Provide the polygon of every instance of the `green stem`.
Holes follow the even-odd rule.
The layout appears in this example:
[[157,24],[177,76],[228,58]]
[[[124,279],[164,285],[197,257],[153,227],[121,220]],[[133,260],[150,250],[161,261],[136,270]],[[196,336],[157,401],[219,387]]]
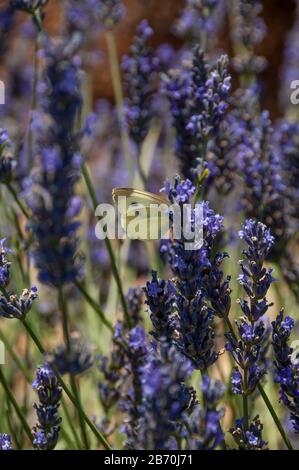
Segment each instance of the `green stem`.
[[39,9],[35,9],[37,10],[33,11],[32,16],[34,22],[36,26],[38,33],[42,33],[43,31],[42,19],[41,16],[40,11]]
[[89,294],[86,290],[84,286],[78,281],[74,281],[75,286],[76,286],[82,295],[92,308],[98,315],[103,324],[112,332],[114,332],[114,330],[113,326],[110,321],[106,318],[104,313],[101,308],[98,304]]
[[82,406],[80,394],[76,380],[75,376],[72,373],[70,376],[70,380],[72,391],[77,403],[78,403],[78,412],[80,424],[82,431],[82,436],[84,444],[85,450],[90,450],[90,447],[87,434],[86,432],[86,428],[85,423],[82,412]]
[[[58,301],[62,316],[62,324],[65,344],[67,349],[67,354],[71,354],[71,345],[69,333],[68,321],[68,317],[67,306],[64,298],[63,289],[59,287],[58,292]],[[70,380],[72,391],[78,406],[76,408],[79,418],[81,431],[85,449],[88,450],[90,448],[87,435],[86,430],[85,422],[82,415],[82,407],[78,390],[77,391],[77,386],[75,378],[73,374],[70,374]]]
[[8,352],[11,357],[16,364],[19,369],[23,374],[27,382],[31,383],[31,379],[26,367],[25,366],[14,351],[11,346],[6,337],[2,332],[0,329],[0,339],[4,344],[5,348]]
[[62,408],[64,412],[65,416],[73,435],[78,449],[81,449],[82,446],[81,445],[80,440],[74,425],[73,422],[72,418],[69,412],[68,407],[64,400],[62,400]]
[[270,413],[282,437],[288,449],[289,450],[293,450],[292,444],[291,443],[279,419],[267,395],[261,384],[258,384],[258,389]]
[[147,189],[147,178],[142,167],[141,162],[141,148],[139,145],[137,148],[137,167],[139,175],[145,190]]
[[[121,302],[123,309],[126,322],[129,329],[132,325],[127,306],[127,304],[123,290],[119,272],[117,266],[115,257],[113,251],[110,240],[106,237],[104,241],[110,258],[111,263],[111,267],[114,279],[115,279],[120,297]],[[83,163],[82,168],[82,172],[88,191],[90,197],[92,202],[94,211],[96,211],[98,204],[96,195],[89,173],[88,169],[85,163]]]
[[[286,446],[289,450],[293,450],[293,448],[281,423],[279,418],[276,413],[266,393],[261,384],[258,384],[258,389],[273,419],[282,438],[286,445]],[[226,324],[234,339],[238,339],[237,338],[232,325],[228,317],[224,318]]]
[[20,450],[21,450],[23,446],[22,445],[19,440],[17,433],[13,426],[12,419],[11,420],[12,412],[11,405],[9,400],[7,397],[7,403],[6,418],[9,431],[12,437],[17,449]]
[[6,185],[13,198],[23,214],[28,220],[29,218],[29,214],[27,210],[23,204],[19,199],[15,190],[11,184],[12,183],[6,183]]
[[31,430],[23,413],[10,389],[2,370],[2,367],[0,367],[0,381],[6,394],[8,399],[12,405],[23,427],[23,428],[29,439],[32,443],[33,437],[31,431]]
[[[104,446],[106,450],[111,450],[110,446],[106,439],[97,428],[93,422],[88,418],[83,409],[82,410],[82,415],[84,420],[95,436],[100,443]],[[38,338],[29,324],[25,319],[21,319],[22,322],[27,332],[31,337],[39,351],[43,356],[46,352]],[[61,386],[68,397],[75,407],[78,407],[76,400],[70,391],[68,387],[64,381],[62,377],[54,365],[51,366],[56,376],[59,381]]]
[[107,45],[110,64],[110,68],[114,93],[117,106],[118,117],[122,144],[125,158],[131,179],[133,179],[133,175],[134,173],[132,164],[131,159],[129,142],[129,138],[124,125],[125,121],[124,110],[124,101],[122,87],[122,83],[119,65],[119,62],[115,40],[113,33],[109,30],[107,30],[105,36]]
[[[68,449],[70,449],[74,450],[76,447],[76,443],[73,442],[68,434],[65,429],[65,428],[62,427],[60,432],[62,437],[66,442],[67,447],[68,445]],[[78,446],[77,448],[79,449]]]

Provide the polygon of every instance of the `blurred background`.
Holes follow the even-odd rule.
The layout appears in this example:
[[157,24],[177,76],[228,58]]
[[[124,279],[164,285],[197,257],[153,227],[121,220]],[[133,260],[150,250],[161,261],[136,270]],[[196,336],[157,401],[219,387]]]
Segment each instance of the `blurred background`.
[[[274,118],[280,114],[278,103],[278,94],[280,79],[280,70],[283,59],[283,50],[287,33],[292,27],[295,17],[295,0],[262,0],[263,10],[262,15],[269,32],[257,49],[257,53],[264,56],[268,62],[268,66],[261,75],[262,89],[262,102],[265,108],[270,110]],[[154,48],[165,43],[172,44],[174,48],[179,48],[182,43],[173,33],[174,22],[179,16],[185,4],[184,0],[123,0],[128,10],[125,17],[114,29],[117,45],[118,53],[120,57],[127,52],[135,33],[136,27],[142,19],[147,18],[155,33],[151,41]],[[99,55],[97,59],[99,63],[90,68],[90,76],[94,99],[101,98],[107,98],[113,102],[113,90],[109,67],[105,41],[102,34],[98,33],[97,43]],[[55,34],[61,25],[62,15],[60,0],[53,0],[45,7],[45,26],[51,34]],[[228,30],[228,18],[221,18],[222,26],[215,45],[221,51],[231,54],[232,48]],[[17,22],[14,29],[10,29],[9,36],[5,41],[5,46],[1,40],[0,48],[13,47],[18,26]],[[2,0],[0,6],[4,8],[10,2]],[[0,67],[3,66],[3,55],[0,59]],[[18,15],[18,21],[23,21],[20,14]]]

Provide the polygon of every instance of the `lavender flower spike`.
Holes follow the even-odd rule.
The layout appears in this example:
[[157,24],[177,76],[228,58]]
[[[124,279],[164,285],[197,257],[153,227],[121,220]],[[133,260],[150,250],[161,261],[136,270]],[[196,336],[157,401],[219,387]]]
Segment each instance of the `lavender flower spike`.
[[24,11],[31,14],[41,7],[47,4],[48,0],[11,0],[11,5],[16,9]]
[[[269,229],[264,225],[251,219],[245,222],[242,229],[239,233],[240,238],[246,242],[247,247],[243,252],[245,259],[239,262],[242,271],[238,278],[246,294],[247,298],[239,301],[243,315],[236,324],[238,330],[239,338],[235,337],[231,332],[226,334],[228,341],[225,348],[231,353],[239,367],[234,370],[232,376],[232,387],[234,393],[249,395],[253,392],[263,376],[266,372],[265,355],[268,344],[268,331],[264,323],[261,318],[272,304],[268,303],[266,296],[269,288],[274,279],[272,276],[272,269],[266,269],[263,265],[266,258],[274,241]],[[241,376],[240,368],[244,372]]]
[[285,406],[290,410],[290,417],[295,433],[299,433],[299,364],[298,355],[289,345],[289,339],[293,329],[294,329],[294,320],[287,315],[285,318],[282,310],[272,324],[273,329],[272,336],[272,342],[275,356],[276,382],[280,384],[280,399]]
[[76,54],[78,46],[78,37],[74,35],[69,42],[47,42],[46,47],[46,66],[43,85],[47,91],[43,101],[43,110],[49,122],[48,126],[39,132],[38,148],[40,157],[39,166],[33,176],[32,184],[28,191],[28,203],[32,211],[32,216],[29,226],[33,233],[35,241],[33,248],[33,255],[36,266],[39,272],[39,281],[60,287],[72,281],[81,275],[82,262],[77,255],[77,233],[80,223],[76,220],[81,208],[81,202],[75,193],[75,185],[79,178],[81,159],[74,127],[76,117],[80,109],[82,100],[80,89],[80,70]]
[[5,451],[12,450],[11,440],[11,436],[8,434],[1,434],[0,432],[0,452],[1,450]]
[[178,352],[174,346],[170,347],[167,343],[162,343],[160,348],[153,350],[147,362],[141,371],[142,387],[142,395],[143,399],[139,411],[139,416],[136,436],[132,443],[135,450],[145,449],[146,450],[154,449],[161,450],[178,450],[178,443],[174,436],[180,432],[181,424],[188,415],[193,410],[195,403],[195,391],[184,383],[188,378],[192,370],[190,362],[185,360],[183,356]]
[[6,184],[12,181],[13,175],[14,170],[16,166],[16,162],[11,154],[10,150],[11,144],[8,134],[6,130],[0,127],[0,183]]
[[213,450],[219,446],[224,440],[224,434],[221,427],[220,421],[224,414],[224,410],[218,407],[218,405],[224,394],[225,388],[223,384],[219,380],[215,380],[206,375],[204,375],[201,387],[202,391],[204,404],[200,406],[196,406],[194,411],[188,421],[187,446],[185,447],[189,450]]
[[151,120],[153,116],[152,102],[153,86],[153,80],[155,79],[157,66],[157,59],[154,58],[152,49],[148,46],[148,41],[154,32],[146,20],[143,20],[137,28],[137,33],[130,48],[129,55],[124,57],[122,66],[124,73],[125,88],[127,93],[126,106],[126,114],[130,137],[139,149],[148,132]]
[[237,420],[234,428],[229,430],[238,446],[238,450],[265,450],[267,443],[263,439],[262,435],[263,429],[263,425],[259,419],[259,416],[256,416],[251,422],[247,431],[244,427],[244,419]]
[[33,429],[34,440],[33,441],[34,446],[40,450],[53,450],[57,443],[59,435],[61,419],[58,414],[58,409],[60,404],[62,389],[54,373],[47,363],[42,366],[39,366],[36,373],[36,379],[31,386],[36,390],[40,402],[34,405],[38,419],[38,423]]
[[95,10],[97,11],[100,19],[103,25],[107,28],[111,28],[121,20],[125,13],[126,9],[122,1],[123,0],[96,0]]

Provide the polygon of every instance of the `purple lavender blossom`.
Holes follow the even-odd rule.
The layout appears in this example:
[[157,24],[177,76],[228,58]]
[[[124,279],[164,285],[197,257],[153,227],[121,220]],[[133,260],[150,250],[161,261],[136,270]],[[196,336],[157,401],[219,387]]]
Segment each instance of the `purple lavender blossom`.
[[60,287],[64,284],[74,281],[81,273],[82,263],[76,255],[78,242],[76,233],[80,224],[76,219],[81,207],[80,200],[75,194],[74,188],[79,176],[81,161],[76,136],[74,130],[75,120],[81,106],[80,79],[80,68],[75,55],[78,45],[77,38],[73,37],[69,43],[61,43],[47,42],[46,47],[46,69],[44,75],[44,84],[46,92],[43,102],[43,109],[50,121],[48,128],[39,133],[38,148],[40,156],[40,164],[32,178],[32,185],[28,192],[28,204],[32,211],[32,215],[29,226],[33,233],[35,241],[33,252],[35,263],[39,273],[39,281]]
[[243,391],[242,376],[238,368],[236,368],[232,371],[231,378],[231,385],[232,391],[235,395],[236,394],[242,395]]
[[215,380],[205,375],[201,387],[203,395],[203,400],[204,404],[201,406],[197,405],[195,408],[188,421],[188,430],[186,440],[186,448],[189,450],[213,450],[219,446],[224,440],[224,434],[221,427],[220,421],[224,414],[224,409],[218,409],[218,405],[223,396],[225,389],[224,385],[219,380]]
[[175,318],[173,314],[174,292],[172,284],[163,280],[158,279],[157,272],[152,270],[152,277],[151,281],[147,282],[145,289],[146,299],[146,303],[149,308],[150,317],[153,325],[153,329],[151,332],[155,339],[160,340],[163,338],[166,340],[171,341],[176,325]]
[[47,363],[37,368],[36,378],[32,385],[33,389],[35,389],[38,395],[39,403],[34,405],[36,412],[38,421],[37,425],[33,428],[33,432],[34,438],[33,443],[36,448],[40,450],[53,450],[57,443],[59,435],[61,419],[58,414],[58,410],[60,403],[62,393],[62,389],[51,367]]
[[[247,109],[248,112],[244,121],[240,121],[240,133],[241,139],[238,148],[238,157],[241,173],[244,180],[244,186],[241,197],[241,207],[248,218],[255,218],[268,226],[276,239],[276,244],[271,256],[276,258],[280,256],[285,249],[290,236],[290,209],[286,192],[286,186],[282,177],[282,169],[280,157],[273,145],[273,132],[268,112],[263,112],[259,117],[254,117],[254,110]],[[252,106],[248,102],[247,106]]]
[[124,71],[125,90],[127,94],[126,103],[126,115],[130,136],[134,143],[139,147],[145,138],[148,132],[151,120],[153,117],[152,96],[154,89],[154,82],[156,75],[157,65],[157,61],[153,55],[153,50],[148,46],[148,41],[154,32],[145,19],[137,28],[137,33],[130,48],[129,55],[124,57],[122,67]]
[[170,108],[176,133],[175,151],[180,161],[183,175],[196,183],[198,182],[199,170],[201,164],[206,161],[208,144],[217,134],[221,122],[227,109],[227,101],[231,79],[228,73],[228,61],[227,56],[220,57],[215,66],[209,70],[202,50],[198,47],[194,48],[192,66],[181,72],[171,72],[165,80],[165,91],[170,103]]
[[111,408],[117,404],[122,396],[123,386],[127,379],[127,373],[124,368],[127,360],[126,352],[123,346],[123,341],[126,333],[122,323],[118,322],[115,326],[115,332],[113,338],[112,349],[109,356],[102,356],[100,359],[99,370],[102,374],[102,378],[98,386],[100,400],[103,407],[107,414]]
[[293,219],[293,226],[292,230],[295,234],[299,227],[299,191],[297,182],[299,177],[299,124],[285,119],[278,123],[278,125],[275,130],[274,137],[278,152],[279,152],[279,156],[282,162],[282,169],[284,173],[284,178],[286,185],[286,191],[290,201],[291,207],[291,215]]
[[10,249],[6,247],[6,239],[2,239],[1,241],[0,239],[0,287],[1,289],[6,288],[9,283],[10,279],[10,268],[11,264],[8,260],[7,258],[7,254],[13,253]]
[[24,319],[31,309],[34,301],[38,297],[37,293],[37,289],[34,285],[30,290],[25,288],[20,296],[9,290],[7,290],[10,280],[10,269],[11,263],[7,259],[7,254],[12,253],[12,250],[8,249],[5,244],[7,239],[2,239],[0,242],[0,286],[1,290],[0,299],[0,317],[11,319]]
[[9,32],[11,31],[14,21],[14,16],[15,10],[12,6],[11,4],[8,5],[0,8],[0,52],[1,58],[7,50],[9,43],[8,39],[9,37]]
[[221,318],[225,318],[229,315],[231,304],[231,291],[230,284],[231,276],[225,276],[221,267],[224,259],[228,257],[228,253],[216,253],[215,257],[210,258],[210,267],[203,272],[202,285],[205,291],[206,296],[210,303],[214,311],[214,314]]
[[280,401],[290,410],[290,418],[295,432],[299,434],[299,378],[299,366],[298,355],[289,345],[290,336],[294,327],[294,320],[288,316],[284,317],[283,309],[272,324],[272,342],[275,356],[275,360],[276,382],[280,384]]
[[11,319],[21,319],[25,318],[29,311],[31,310],[33,303],[37,298],[37,288],[33,286],[30,290],[24,289],[20,297],[13,293],[9,293],[7,297],[2,294],[0,296],[0,317]]
[[192,370],[191,364],[187,361],[178,352],[175,347],[171,347],[167,344],[162,343],[159,349],[153,349],[141,371],[141,381],[142,387],[141,391],[143,399],[139,406],[137,426],[134,439],[129,439],[129,446],[136,450],[143,449],[148,450],[152,449],[163,450],[174,450],[178,449],[178,444],[174,436],[180,430],[180,424],[188,414],[193,410],[195,403],[195,391],[184,383],[189,376]]
[[47,4],[48,0],[11,0],[11,4],[13,8],[24,11],[31,14],[33,13],[40,8]]
[[16,166],[16,162],[11,153],[11,143],[6,129],[0,128],[0,183],[7,184],[5,183],[10,183],[13,177],[13,173]]
[[140,287],[136,287],[134,288],[130,288],[127,293],[126,295],[126,299],[130,316],[132,320],[133,325],[136,326],[143,321],[142,320],[140,313],[141,315],[141,310],[143,303],[143,289]]
[[206,165],[209,172],[204,183],[204,194],[206,194],[210,191],[216,190],[221,195],[227,196],[228,194],[232,192],[236,185],[236,177],[238,168],[237,161],[235,157],[236,151],[236,137],[238,133],[237,129],[239,125],[239,121],[234,117],[233,112],[229,112],[224,118],[220,124],[217,132],[213,139],[210,139],[207,146]]
[[85,36],[90,34],[92,29],[96,32],[101,28],[105,28],[110,29],[114,26],[121,20],[125,13],[126,9],[121,0],[68,0],[66,7],[66,15],[69,31],[81,31]]
[[126,11],[125,7],[122,0],[98,0],[98,6],[99,12],[98,10],[99,17],[104,25],[108,28],[112,27],[121,20],[124,15]]
[[219,15],[219,6],[224,7],[222,0],[186,0],[186,7],[182,10],[180,18],[175,22],[174,31],[178,36],[190,38],[192,42],[196,42],[201,44],[201,47],[205,47],[205,43],[203,43],[203,34],[205,33],[210,39],[214,35],[217,29],[217,12]]
[[126,367],[131,377],[131,386],[125,395],[122,396],[121,408],[126,414],[126,418],[123,430],[127,436],[126,447],[134,449],[138,438],[139,430],[139,426],[138,424],[139,418],[142,414],[143,391],[142,388],[142,371],[147,361],[148,347],[145,331],[142,326],[137,326],[129,331],[126,337],[123,336],[117,341],[124,351],[126,359]]
[[[246,242],[247,247],[243,252],[245,259],[240,261],[241,273],[238,278],[248,298],[243,300],[238,299],[243,315],[239,322],[236,320],[239,338],[231,332],[226,334],[227,340],[226,349],[231,353],[239,367],[232,373],[232,382],[233,392],[241,394],[244,393],[248,394],[253,392],[266,372],[265,354],[266,354],[268,339],[268,331],[264,323],[261,319],[272,304],[268,302],[266,296],[270,286],[274,279],[272,276],[272,269],[267,270],[264,266],[264,262],[274,242],[274,240],[268,228],[259,222],[252,220],[247,220],[244,224],[242,229],[239,233],[240,238]],[[240,369],[244,372],[243,381],[242,382]]]
[[250,423],[248,430],[245,430],[244,425],[244,419],[236,420],[235,428],[229,430],[238,446],[238,450],[264,450],[268,443],[264,441],[262,435],[263,429],[263,425],[260,420],[258,415]]
[[261,43],[266,33],[266,27],[264,22],[260,16],[262,9],[262,3],[258,0],[239,0],[235,2],[234,15],[234,23],[235,23],[232,35],[233,41],[236,45],[235,49],[243,51],[234,58],[233,64],[237,72],[247,77],[261,73],[266,66],[267,62],[263,57],[255,55],[255,47]]
[[12,450],[11,436],[8,434],[1,434],[0,432],[0,450],[5,451]]
[[49,355],[48,359],[47,359],[50,366],[53,364],[60,374],[63,375],[68,373],[74,376],[79,375],[85,372],[91,368],[94,364],[94,359],[91,351],[89,347],[83,341],[78,333],[72,332],[70,336],[70,343],[67,347],[63,345],[56,348],[53,354]]
[[[173,331],[173,342],[184,355],[191,360],[194,367],[203,370],[217,360],[218,354],[215,350],[214,339],[215,334],[213,326],[215,311],[209,305],[210,299],[205,288],[208,274],[217,265],[213,261],[212,251],[215,240],[222,228],[222,218],[211,210],[207,202],[202,202],[201,206],[203,215],[203,245],[198,249],[186,249],[184,237],[179,239],[174,239],[163,245],[163,253],[172,270],[174,277],[169,283],[173,298],[168,305],[173,308],[173,316],[169,315],[169,310],[157,312],[163,316],[163,334],[169,337],[169,333]],[[189,180],[181,180],[177,176],[173,187],[167,180],[163,189],[166,193],[171,203],[175,202],[183,210],[184,205],[191,202],[191,197],[195,192],[195,188]],[[154,302],[153,323],[161,327],[161,323],[157,319],[155,313],[156,306]],[[162,284],[154,280],[153,284],[149,284],[150,288],[161,288]],[[215,270],[214,279],[217,275],[217,284],[222,283],[222,278]],[[156,330],[154,334],[158,337],[160,333]],[[191,212],[191,220],[193,220],[194,212]],[[159,309],[159,298],[157,306]]]

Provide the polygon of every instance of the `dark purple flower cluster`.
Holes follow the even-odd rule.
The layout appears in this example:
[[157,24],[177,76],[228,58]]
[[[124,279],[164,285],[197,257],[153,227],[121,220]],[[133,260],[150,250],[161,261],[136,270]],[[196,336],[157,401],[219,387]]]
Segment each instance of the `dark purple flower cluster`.
[[177,35],[190,38],[192,42],[199,42],[201,39],[201,46],[205,48],[203,34],[208,34],[210,38],[216,30],[216,17],[217,7],[223,6],[222,0],[186,0],[186,7],[182,10],[180,18],[176,22],[174,29]]
[[248,298],[239,301],[243,316],[236,324],[238,331],[238,339],[232,331],[226,334],[228,341],[225,348],[232,354],[236,362],[243,372],[243,384],[242,381],[242,376],[239,369],[234,370],[232,376],[232,387],[234,393],[242,393],[247,395],[253,392],[263,376],[266,372],[264,363],[268,339],[268,332],[264,323],[261,319],[272,304],[268,303],[266,296],[269,288],[274,279],[272,276],[272,269],[267,270],[264,266],[264,262],[274,242],[274,238],[270,235],[270,230],[262,224],[253,220],[247,220],[239,234],[241,239],[244,239],[247,247],[243,252],[245,259],[240,261],[241,273],[238,278]]
[[80,78],[80,68],[75,54],[78,46],[77,38],[75,35],[70,42],[66,43],[47,42],[45,46],[46,62],[46,67],[42,86],[45,92],[43,100],[43,109],[49,121],[47,128],[38,132],[38,151],[40,158],[39,166],[32,178],[32,184],[28,191],[28,204],[32,211],[32,216],[29,225],[35,239],[35,245],[33,250],[34,260],[39,272],[39,281],[59,287],[77,278],[80,274],[82,266],[80,261],[76,255],[78,241],[76,233],[80,224],[75,218],[80,213],[81,202],[74,192],[75,185],[78,180],[81,161],[74,127],[76,118],[81,107]]
[[96,6],[98,10],[98,14],[101,21],[104,26],[108,28],[112,28],[116,24],[119,22],[124,15],[126,10],[122,0],[96,0]]
[[27,12],[31,14],[41,7],[47,4],[48,0],[11,0],[11,5],[16,9],[21,10]]
[[[299,169],[299,137],[298,139],[299,125],[295,122],[285,120],[279,122],[274,135],[276,147],[282,167],[283,177],[285,185],[285,197],[287,201],[285,204],[287,206],[288,216],[286,219],[287,224],[286,231],[286,240],[295,238],[299,228],[299,191],[298,187]],[[281,268],[285,279],[297,299],[299,299],[299,267],[296,261],[290,253],[290,249],[285,243],[285,246],[281,246],[280,257]]]
[[10,281],[10,268],[11,264],[7,258],[8,254],[12,253],[12,250],[8,249],[5,245],[6,240],[4,239],[0,241],[0,291],[1,289],[0,298],[0,317],[11,319],[23,319],[31,309],[33,302],[37,297],[37,289],[35,286],[30,289],[24,289],[21,295],[19,296],[12,292],[6,290]]
[[268,443],[264,441],[262,435],[263,429],[263,425],[260,420],[258,415],[251,421],[247,430],[245,429],[244,424],[244,419],[237,420],[234,428],[229,430],[238,446],[238,450],[264,450]]
[[122,67],[124,71],[124,78],[125,88],[127,96],[126,101],[126,116],[130,137],[137,146],[139,148],[148,132],[151,120],[153,116],[153,107],[152,98],[154,87],[153,87],[157,69],[157,60],[153,55],[152,48],[148,45],[148,41],[154,32],[145,19],[137,28],[137,33],[131,46],[129,51],[129,55],[124,57]]
[[12,450],[11,436],[8,434],[1,434],[0,432],[0,450],[6,451],[11,450]]
[[139,432],[138,425],[138,421],[141,414],[142,414],[141,409],[143,397],[142,384],[142,371],[147,361],[148,349],[147,338],[144,329],[140,326],[136,326],[126,334],[122,332],[121,336],[115,337],[115,341],[122,347],[126,363],[126,368],[129,375],[131,384],[127,392],[123,393],[122,396],[121,408],[126,414],[126,419],[122,430],[127,435],[126,447],[131,448],[135,448]]
[[37,287],[33,287],[29,290],[25,288],[20,296],[10,292],[7,297],[1,293],[0,298],[0,317],[11,319],[21,319],[25,318],[29,311],[31,310],[33,302],[37,297]]
[[275,150],[273,143],[273,132],[268,112],[264,111],[260,116],[254,117],[253,110],[248,109],[248,107],[255,106],[249,102],[255,98],[249,96],[246,108],[248,112],[244,113],[245,119],[240,121],[240,143],[238,146],[238,157],[240,168],[244,182],[241,198],[241,206],[247,218],[255,218],[268,226],[276,239],[276,244],[272,256],[279,256],[284,250],[290,235],[290,212],[288,200],[286,196],[286,187],[283,180],[281,162],[279,155]]
[[7,131],[4,129],[0,128],[0,183],[8,183],[12,180],[13,174],[14,169],[16,165],[16,162],[11,153],[10,149],[11,145]]
[[124,370],[124,367],[126,363],[126,358],[124,349],[122,343],[122,339],[125,333],[122,323],[118,322],[115,326],[115,333],[114,333],[112,349],[109,357],[105,355],[101,357],[99,369],[103,377],[98,387],[100,399],[102,405],[106,413],[115,405],[118,403],[121,397],[123,382],[124,384],[127,374]]
[[8,249],[5,245],[6,243],[6,239],[2,239],[1,241],[0,239],[0,289],[6,288],[9,283],[10,277],[10,268],[11,264],[8,260],[6,255],[12,253],[12,250]]
[[152,277],[151,281],[148,281],[145,288],[146,302],[149,308],[150,317],[153,325],[153,329],[151,332],[155,339],[159,340],[163,339],[171,342],[176,326],[175,314],[173,316],[173,309],[175,298],[172,282],[158,279],[157,272],[152,270]]
[[61,419],[58,414],[58,410],[60,403],[62,393],[62,389],[51,367],[47,363],[37,368],[36,378],[32,385],[38,395],[39,401],[40,402],[34,405],[36,412],[38,421],[37,425],[33,429],[34,440],[33,441],[34,446],[40,450],[50,450],[54,449],[57,443],[59,435]]
[[213,450],[223,442],[224,436],[221,426],[220,421],[224,414],[224,410],[217,407],[217,406],[223,396],[225,389],[224,385],[218,380],[211,379],[209,376],[205,375],[201,386],[203,397],[203,406],[196,406],[188,421],[186,441],[186,449],[191,450]]
[[142,399],[139,404],[138,413],[138,418],[135,424],[135,429],[134,438],[129,440],[130,447],[137,450],[140,449],[174,450],[179,449],[179,445],[175,437],[176,433],[179,433],[183,422],[192,411],[195,405],[195,391],[191,388],[186,386],[185,382],[188,378],[192,370],[191,364],[177,351],[175,347],[171,347],[166,343],[162,343],[158,348],[154,347],[148,356],[147,361],[140,370],[141,395]]
[[141,323],[141,310],[143,303],[143,289],[140,287],[136,287],[134,288],[130,288],[127,293],[126,295],[126,299],[129,313],[133,325],[136,326],[140,323]]
[[209,140],[207,148],[206,165],[209,172],[204,183],[204,193],[207,194],[209,190],[215,190],[221,195],[227,196],[236,186],[236,177],[238,168],[236,156],[236,152],[238,129],[239,123],[232,112],[229,112],[224,118],[220,124],[218,131],[214,136],[214,138]]
[[205,291],[206,296],[210,303],[215,315],[220,318],[224,318],[228,317],[231,305],[231,299],[230,276],[225,276],[222,269],[223,260],[228,257],[228,253],[216,253],[216,256],[210,256],[210,263],[208,268],[203,272],[202,281],[202,285]]
[[260,16],[262,9],[262,3],[258,0],[237,0],[233,13],[235,26],[231,37],[236,45],[236,50],[241,50],[242,52],[235,57],[233,63],[237,72],[246,76],[254,75],[263,71],[266,66],[266,60],[260,56],[256,56],[254,51],[256,46],[260,44],[266,35],[266,27],[264,22]]
[[63,345],[57,348],[52,355],[49,356],[48,361],[50,365],[55,365],[55,367],[61,375],[67,374],[68,373],[74,376],[78,375],[83,373],[89,369],[94,365],[94,359],[91,352],[90,348],[83,341],[78,333],[74,332],[70,335],[70,341],[67,346]]
[[284,173],[284,179],[286,186],[286,191],[289,198],[291,206],[290,209],[293,220],[293,225],[292,232],[296,233],[299,227],[299,190],[298,186],[299,170],[299,124],[296,122],[291,122],[284,119],[278,126],[276,130],[274,136],[278,150],[280,159],[282,163],[282,169]]
[[294,320],[288,316],[284,317],[283,311],[281,311],[274,322],[272,322],[273,331],[272,332],[272,341],[275,357],[276,382],[280,384],[280,399],[289,410],[290,412],[290,417],[295,432],[299,433],[299,353],[289,345],[290,336],[294,327]]
[[15,9],[14,8],[10,3],[9,5],[1,6],[0,11],[0,52],[1,58],[3,57],[4,59],[4,56],[9,46],[9,33],[12,29],[14,20]]
[[[215,350],[214,339],[215,335],[213,325],[215,314],[224,315],[229,308],[229,292],[228,280],[223,280],[223,274],[220,268],[223,257],[217,255],[217,260],[212,254],[214,242],[222,227],[222,217],[216,215],[206,202],[197,205],[197,209],[192,209],[190,214],[191,220],[194,220],[195,210],[201,209],[202,214],[203,238],[201,247],[189,249],[185,246],[186,241],[184,237],[163,243],[161,247],[161,251],[171,267],[174,277],[168,283],[158,280],[155,272],[152,281],[146,287],[147,303],[149,305],[154,329],[153,335],[157,338],[165,337],[173,342],[184,355],[190,359],[194,367],[203,370],[216,361],[218,354]],[[195,188],[189,180],[182,181],[177,176],[173,188],[167,180],[164,189],[171,203],[175,202],[183,212],[184,205],[191,202],[191,197],[195,192]],[[211,287],[211,282],[222,298],[216,299]],[[217,307],[217,312],[209,304]]]
[[165,80],[165,90],[170,103],[170,108],[174,126],[176,131],[176,137],[175,150],[181,164],[182,175],[197,183],[200,164],[206,160],[208,143],[216,136],[221,122],[227,109],[227,99],[231,84],[231,79],[228,73],[228,60],[226,55],[221,56],[214,67],[209,70],[202,50],[198,46],[194,49],[192,66],[180,72],[176,71],[170,73]]
[[121,20],[125,12],[125,8],[121,0],[68,0],[66,7],[66,15],[69,31],[81,31],[84,35],[84,39],[93,32],[98,32],[99,29],[104,27],[110,29]]

